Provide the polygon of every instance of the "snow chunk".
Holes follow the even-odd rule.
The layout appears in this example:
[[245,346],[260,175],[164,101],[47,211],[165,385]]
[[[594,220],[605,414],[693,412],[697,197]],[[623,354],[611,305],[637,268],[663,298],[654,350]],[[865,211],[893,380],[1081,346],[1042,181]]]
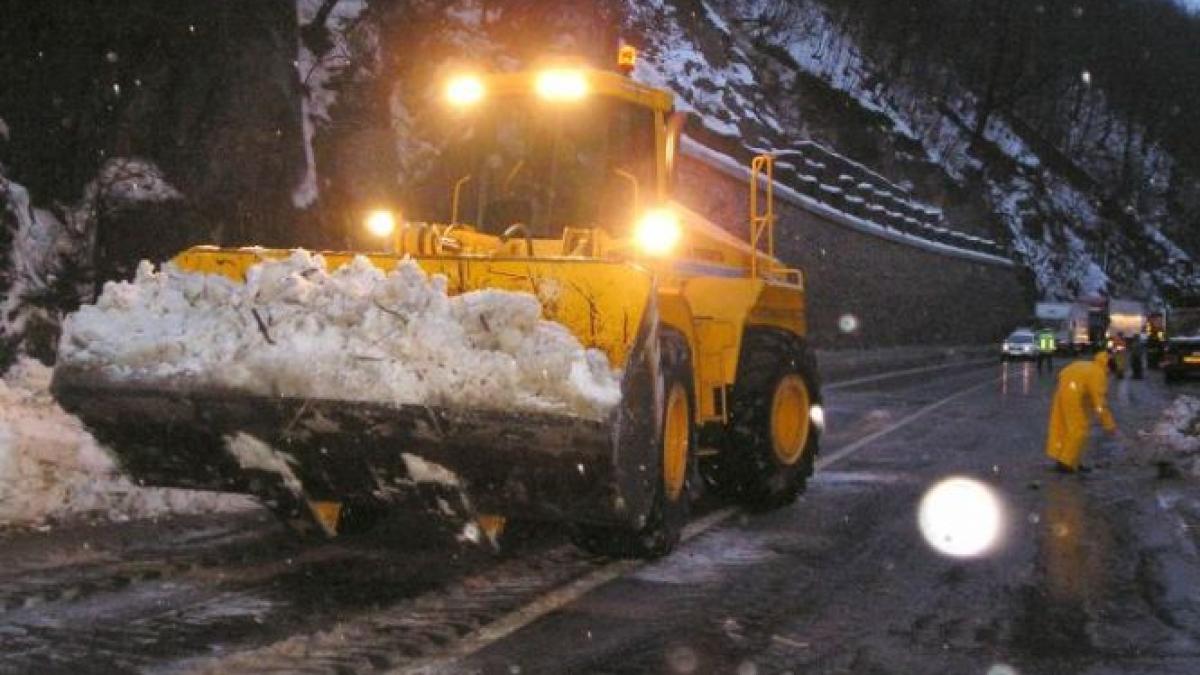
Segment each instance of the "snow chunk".
[[278,451],[259,439],[243,432],[225,438],[226,447],[242,469],[250,469],[266,471],[280,476],[284,485],[289,491],[298,496],[302,495],[304,487],[290,466],[296,462],[291,455]]
[[458,476],[452,471],[438,464],[425,460],[418,456],[410,453],[402,453],[402,457],[409,475],[416,483],[433,483],[451,487],[461,487],[461,482]]
[[250,268],[244,286],[220,276],[188,273],[168,263],[158,272],[146,261],[139,266],[134,282],[108,283],[95,305],[86,306],[66,320],[59,350],[60,363],[104,369],[113,377],[143,381],[178,380],[265,395],[560,413],[602,419],[620,400],[619,377],[601,351],[585,348],[563,325],[542,319],[540,301],[531,294],[489,289],[448,296],[443,275],[428,276],[415,261],[404,260],[386,274],[361,255],[331,272],[322,256],[296,249],[287,260],[265,261]]

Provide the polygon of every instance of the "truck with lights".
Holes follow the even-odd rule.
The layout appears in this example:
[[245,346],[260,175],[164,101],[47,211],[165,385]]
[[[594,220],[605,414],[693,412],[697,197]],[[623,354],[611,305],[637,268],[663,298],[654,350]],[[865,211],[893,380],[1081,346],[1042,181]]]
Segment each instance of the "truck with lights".
[[[444,275],[452,293],[491,288],[532,292],[542,300],[543,315],[566,326],[585,346],[602,350],[621,375],[621,402],[602,422],[558,415],[247,395],[242,392],[170,386],[132,386],[97,370],[59,368],[52,387],[59,400],[116,452],[127,471],[144,484],[247,492],[256,495],[292,523],[306,523],[333,537],[351,514],[409,507],[407,498],[378,487],[404,483],[398,448],[453,470],[481,521],[494,529],[511,517],[566,522],[580,546],[613,556],[650,557],[665,554],[677,543],[699,485],[737,502],[770,508],[793,502],[813,471],[823,420],[816,360],[806,338],[805,276],[774,256],[773,158],[756,156],[750,168],[748,241],[731,234],[733,223],[716,223],[671,198],[684,115],[675,111],[672,93],[641,84],[620,72],[560,65],[530,72],[456,74],[441,91],[449,138],[422,189],[423,203],[437,204],[441,216],[423,221],[379,211],[365,223],[388,249],[368,257],[384,271],[409,257],[430,274]],[[256,262],[288,256],[287,250],[198,247],[180,252],[172,261],[182,270],[220,275],[239,283]],[[221,444],[239,433],[286,452],[297,479],[289,491],[272,477],[230,461]],[[331,265],[345,264],[353,253],[325,252]]]

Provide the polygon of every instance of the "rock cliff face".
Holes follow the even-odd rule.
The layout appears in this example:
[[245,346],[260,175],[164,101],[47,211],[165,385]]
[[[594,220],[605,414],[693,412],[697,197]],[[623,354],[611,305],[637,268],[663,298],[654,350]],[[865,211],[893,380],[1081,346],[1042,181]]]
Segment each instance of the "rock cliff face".
[[283,240],[291,219],[290,194],[302,175],[303,159],[300,137],[300,84],[296,76],[297,19],[294,3],[287,0],[253,2],[184,0],[167,5],[151,0],[129,0],[118,3],[59,3],[23,2],[0,23],[0,112],[8,128],[8,140],[0,143],[9,176],[25,185],[38,203],[75,203],[102,164],[111,157],[143,157],[157,164],[202,220],[221,238]]
[[[297,17],[293,1],[182,0],[166,4],[152,0],[128,0],[117,3],[50,3],[31,0],[8,4],[0,21],[0,221],[5,234],[0,239],[0,295],[6,315],[0,318],[0,338],[10,345],[28,331],[30,311],[42,317],[50,332],[33,351],[42,356],[53,340],[55,316],[72,308],[89,289],[93,280],[125,275],[140,256],[161,259],[194,242],[284,244],[296,240],[291,194],[305,171],[301,126],[301,85],[296,75]],[[164,192],[139,179],[147,169]],[[0,348],[0,363],[12,351]]]

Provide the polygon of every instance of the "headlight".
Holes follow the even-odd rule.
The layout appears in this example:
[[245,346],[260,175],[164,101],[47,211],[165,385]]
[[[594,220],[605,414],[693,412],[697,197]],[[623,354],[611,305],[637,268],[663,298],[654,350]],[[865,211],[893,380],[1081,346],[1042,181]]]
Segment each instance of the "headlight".
[[634,238],[637,245],[644,253],[654,256],[662,256],[671,252],[677,244],[681,236],[681,230],[677,215],[671,210],[664,207],[647,212],[638,223],[635,231]]
[[364,222],[367,229],[371,234],[381,238],[390,236],[395,232],[396,226],[396,219],[394,215],[391,211],[384,209],[380,209],[369,212]]
[[555,69],[542,72],[538,77],[536,83],[537,93],[544,99],[556,101],[576,101],[581,99],[588,93],[588,84],[583,72],[578,70]]
[[819,432],[823,433],[825,430],[826,421],[825,414],[823,407],[819,404],[815,404],[810,407],[810,420]]
[[485,89],[482,81],[479,77],[472,75],[462,75],[451,78],[446,89],[446,98],[453,105],[457,107],[468,107],[478,102],[484,97]]

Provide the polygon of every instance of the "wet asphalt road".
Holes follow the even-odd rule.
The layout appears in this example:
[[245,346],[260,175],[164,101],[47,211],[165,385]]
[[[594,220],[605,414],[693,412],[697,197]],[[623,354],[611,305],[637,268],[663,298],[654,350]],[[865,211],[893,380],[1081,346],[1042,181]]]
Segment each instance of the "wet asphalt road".
[[[1089,460],[1101,465],[1085,478],[1054,474],[1041,453],[1052,382],[1026,363],[933,377],[924,375],[828,392],[831,431],[824,445],[828,454],[950,395],[986,383],[825,468],[796,507],[770,514],[741,517],[688,543],[670,558],[625,576],[451,667],[452,671],[512,672],[723,673],[836,672],[859,673],[955,673],[1200,672],[1200,602],[1194,532],[1180,526],[1200,524],[1190,506],[1161,508],[1187,486],[1156,480],[1152,468],[1124,465],[1122,452],[1111,443],[1097,443]],[[967,561],[935,553],[917,529],[919,498],[935,481],[950,476],[971,476],[992,485],[1006,506],[1005,538],[992,553]],[[1109,397],[1128,434],[1146,426],[1170,395],[1158,379],[1115,382]]]
[[[531,530],[500,557],[398,526],[376,536],[328,543],[297,541],[260,514],[0,535],[0,672],[217,672],[772,673],[795,672],[900,673],[1200,673],[1200,508],[1194,483],[1156,479],[1155,468],[1130,461],[1118,442],[1097,441],[1088,457],[1098,468],[1084,477],[1055,475],[1041,453],[1052,382],[1026,363],[946,369],[828,389],[829,426],[820,473],[796,506],[768,514],[709,512],[716,525],[691,538],[671,557],[649,564],[616,563],[578,553],[553,530]],[[958,559],[934,552],[917,528],[917,504],[928,487],[949,476],[970,476],[990,485],[1004,506],[1005,535],[994,549],[975,559]],[[1171,394],[1155,378],[1114,383],[1109,397],[1129,444],[1157,415]],[[561,593],[590,578],[589,592]]]

